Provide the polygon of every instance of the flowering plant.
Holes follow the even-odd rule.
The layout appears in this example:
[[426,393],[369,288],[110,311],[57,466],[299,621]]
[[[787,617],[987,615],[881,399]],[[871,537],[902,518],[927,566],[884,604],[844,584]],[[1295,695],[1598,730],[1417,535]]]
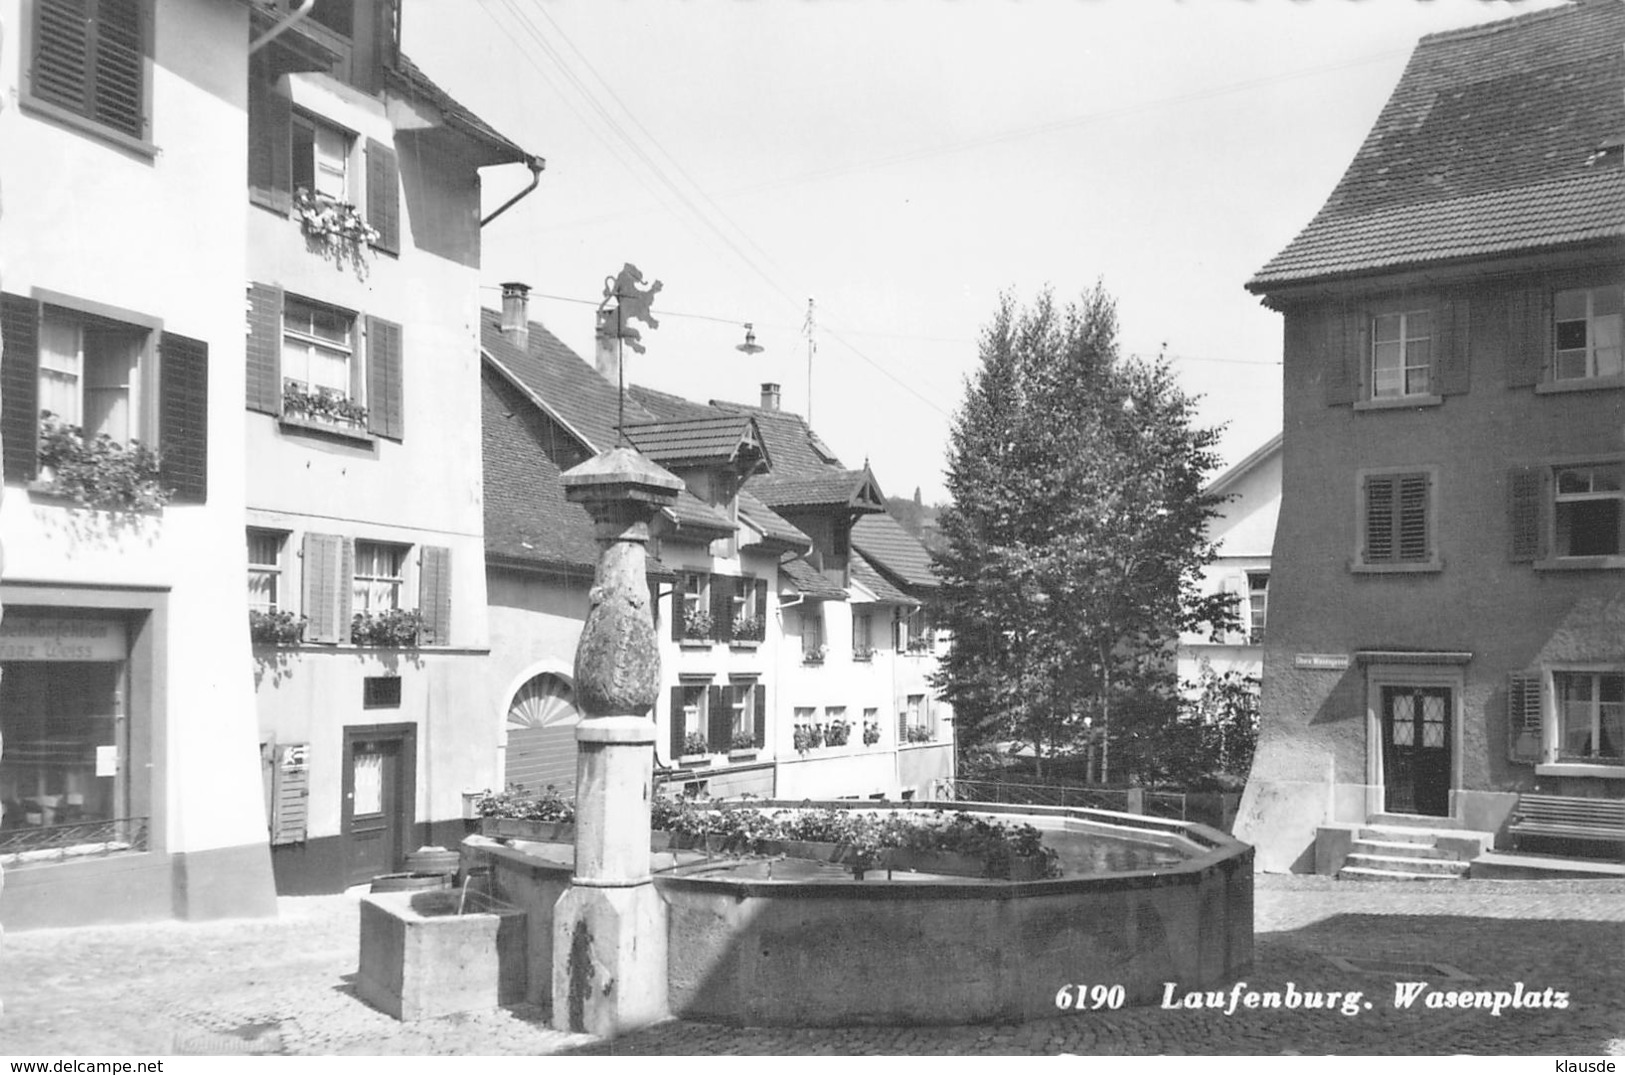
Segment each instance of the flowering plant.
[[755,738],[751,732],[741,730],[733,732],[729,744],[730,750],[738,751],[755,749]]
[[765,635],[762,621],[758,617],[742,612],[733,619],[732,626],[732,638],[737,641],[761,641]]
[[871,646],[855,646],[853,650],[853,661],[871,661],[876,652],[875,648]]
[[683,756],[710,754],[710,748],[706,737],[698,732],[691,731],[686,734],[683,744]]
[[417,610],[390,609],[376,613],[360,612],[353,616],[351,626],[351,642],[359,646],[373,646],[393,648],[412,648],[417,646],[424,625],[421,613]]
[[825,731],[825,741],[827,745],[832,747],[845,745],[849,740],[851,728],[851,723],[843,719],[839,719],[830,722]]
[[282,408],[285,415],[301,416],[362,427],[366,425],[368,414],[367,408],[338,391],[323,386],[309,386],[301,382],[289,379],[284,381]]
[[881,733],[879,723],[865,721],[862,739],[864,745],[873,745],[879,742]]
[[824,745],[824,730],[822,725],[802,723],[794,726],[793,737],[794,747],[799,753]]
[[160,463],[157,454],[132,439],[126,446],[103,434],[88,440],[80,428],[69,424],[49,411],[41,411],[37,456],[42,478],[53,490],[87,507],[111,511],[157,511],[169,501],[170,491],[160,484]]
[[803,659],[805,664],[822,664],[827,655],[828,647],[824,644],[817,644],[803,648]]
[[573,822],[575,818],[575,807],[572,800],[550,785],[540,794],[534,795],[527,792],[523,785],[510,785],[502,792],[485,791],[475,802],[475,809],[480,817],[490,817],[562,822]]
[[360,210],[354,205],[300,186],[294,192],[293,207],[305,235],[330,246],[345,245],[357,250],[361,247],[378,241],[379,233],[369,225]]
[[297,645],[301,641],[308,617],[294,615],[291,611],[274,609],[270,610],[250,609],[249,614],[251,642],[283,646]]
[[929,726],[923,725],[909,725],[906,730],[905,741],[909,743],[930,742],[935,738]]
[[713,632],[714,624],[711,614],[703,608],[696,607],[685,610],[684,614],[683,629],[684,638],[691,639],[709,639]]

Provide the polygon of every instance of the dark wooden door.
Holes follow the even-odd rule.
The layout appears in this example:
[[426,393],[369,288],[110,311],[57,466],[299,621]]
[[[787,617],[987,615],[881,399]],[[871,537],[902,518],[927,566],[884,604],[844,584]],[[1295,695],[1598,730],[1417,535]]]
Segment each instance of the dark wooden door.
[[1447,687],[1416,687],[1388,686],[1382,687],[1382,727],[1384,758],[1385,808],[1386,812],[1448,817],[1451,774],[1451,731],[1452,691]]
[[412,819],[413,787],[412,736],[402,731],[389,732],[376,728],[346,728],[344,759],[342,829],[345,848],[345,872],[347,884],[358,884],[402,868],[407,850],[405,843]]

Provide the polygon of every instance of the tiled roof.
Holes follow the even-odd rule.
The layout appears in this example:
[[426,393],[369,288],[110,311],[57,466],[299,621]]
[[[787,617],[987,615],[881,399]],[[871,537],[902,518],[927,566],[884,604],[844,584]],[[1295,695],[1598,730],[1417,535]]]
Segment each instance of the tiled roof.
[[793,554],[782,559],[780,565],[781,576],[789,580],[797,592],[811,598],[835,600],[845,600],[847,596],[845,588],[832,581],[806,561]]
[[665,466],[700,465],[730,465],[743,454],[760,459],[764,455],[754,422],[748,417],[724,414],[714,414],[709,416],[626,425],[622,430],[632,446],[652,460]]
[[629,385],[628,394],[654,420],[678,421],[692,419],[716,417],[720,412],[715,408],[674,395],[638,385]]
[[442,114],[448,126],[455,128],[491,150],[490,163],[524,163],[535,161],[540,166],[541,158],[529,153],[502,135],[439,87],[406,56],[400,54],[395,68],[385,67],[386,81],[394,88],[430,104]]
[[677,525],[677,535],[691,536],[699,540],[708,541],[716,537],[733,535],[737,527],[725,514],[701,501],[686,489],[681,489],[674,505],[667,510]]
[[489,555],[544,565],[591,570],[596,563],[598,551],[590,519],[585,510],[565,499],[559,471],[542,447],[545,434],[522,395],[505,379],[487,372],[482,381],[482,415],[485,545]]
[[851,540],[854,547],[877,568],[907,587],[933,589],[939,584],[932,568],[929,554],[922,544],[888,513],[863,516],[854,524]]
[[869,562],[867,558],[860,553],[850,559],[852,581],[875,595],[876,599],[881,602],[905,605],[916,605],[920,603],[895,586]]
[[813,542],[809,536],[770,509],[746,488],[739,492],[738,511],[746,522],[763,534],[764,540],[790,546],[799,551],[805,551],[811,548]]
[[867,470],[850,471],[825,468],[822,473],[781,477],[774,473],[753,478],[748,484],[749,489],[764,503],[773,508],[843,506],[854,504],[866,487],[872,487],[874,498],[883,500],[872,476]]
[[1251,290],[1352,273],[1625,237],[1625,175],[1618,152],[1597,153],[1607,142],[1617,146],[1625,119],[1625,5],[1616,0],[1583,0],[1572,5],[1424,38],[1357,155],[1315,219],[1247,284]]
[[710,406],[725,412],[750,415],[755,418],[773,462],[773,473],[780,478],[823,474],[842,467],[840,460],[826,447],[799,414],[716,400]]

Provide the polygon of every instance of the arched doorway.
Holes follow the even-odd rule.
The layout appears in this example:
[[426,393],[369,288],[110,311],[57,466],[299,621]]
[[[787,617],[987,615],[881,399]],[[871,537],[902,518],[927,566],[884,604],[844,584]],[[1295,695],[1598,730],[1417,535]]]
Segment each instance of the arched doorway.
[[574,704],[572,687],[562,676],[543,672],[526,681],[515,694],[508,709],[505,784],[520,785],[532,791],[540,791],[551,785],[566,795],[574,795],[576,771],[576,750],[575,733],[580,715]]

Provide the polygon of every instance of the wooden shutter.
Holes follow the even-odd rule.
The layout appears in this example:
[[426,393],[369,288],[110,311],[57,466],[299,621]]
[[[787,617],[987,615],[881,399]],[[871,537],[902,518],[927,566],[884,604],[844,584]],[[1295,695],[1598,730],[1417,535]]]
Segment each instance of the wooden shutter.
[[1543,286],[1524,290],[1511,296],[1506,304],[1509,321],[1507,337],[1507,385],[1514,388],[1534,386],[1548,379],[1552,357],[1552,319],[1550,291]]
[[267,54],[262,52],[252,59],[248,91],[248,181],[250,202],[285,215],[289,213],[292,204],[291,145],[291,104],[288,98],[277,92],[275,74],[270,65]]
[[37,470],[39,416],[38,393],[38,349],[39,305],[35,300],[11,294],[0,294],[0,453],[3,457],[4,481],[27,482],[35,477]]
[[336,579],[338,627],[338,641],[347,645],[352,642],[353,586],[355,571],[354,540],[344,537],[340,542],[339,564]]
[[737,585],[737,578],[730,576],[713,576],[711,582],[710,600],[713,625],[713,639],[725,642],[732,639],[733,594]]
[[424,644],[450,646],[451,590],[451,551],[448,547],[425,546],[421,548],[419,609],[424,621]]
[[199,504],[206,502],[208,478],[208,348],[207,343],[169,332],[162,332],[159,345],[158,436],[162,481],[177,502]]
[[1429,503],[1429,478],[1425,475],[1406,475],[1398,480],[1398,501],[1396,523],[1398,539],[1397,559],[1403,562],[1427,561],[1430,552],[1428,511]]
[[1395,554],[1395,536],[1396,478],[1392,476],[1371,476],[1366,479],[1365,512],[1365,562],[1380,563],[1393,561]]
[[754,584],[754,601],[755,615],[761,627],[763,640],[766,640],[767,620],[767,583],[765,579],[755,579]]
[[707,688],[708,697],[707,732],[708,745],[712,751],[723,752],[728,751],[731,735],[731,723],[732,711],[727,698],[727,688],[715,684]]
[[379,436],[400,440],[404,437],[402,332],[401,325],[376,317],[368,316],[367,321],[367,350],[366,361],[368,421],[369,431]]
[[1465,394],[1470,390],[1470,318],[1468,301],[1463,298],[1442,303],[1436,311],[1436,336],[1433,359],[1434,368],[1433,391],[1442,396]]
[[281,414],[283,390],[280,367],[284,294],[282,288],[253,282],[248,289],[248,305],[246,355],[246,405],[248,409],[274,415]]
[[366,209],[368,222],[378,233],[378,238],[373,244],[377,249],[397,255],[400,249],[399,226],[399,171],[395,150],[376,140],[368,139],[365,152],[367,202]]
[[347,640],[350,580],[341,576],[348,543],[340,536],[314,533],[305,533],[302,553],[303,611],[308,620],[305,637],[308,641],[333,643]]
[[1509,674],[1507,696],[1507,748],[1509,761],[1522,764],[1535,764],[1541,760],[1543,724],[1543,675],[1538,672],[1516,672]]
[[274,750],[272,772],[271,810],[269,820],[270,842],[273,846],[305,842],[308,832],[309,744],[278,744]]
[[679,642],[684,638],[685,622],[685,595],[688,578],[687,574],[679,574],[678,579],[673,589],[671,599],[671,636],[673,641]]
[[765,747],[765,728],[767,715],[766,704],[766,684],[758,683],[751,688],[754,710],[753,745],[758,749]]
[[1321,371],[1325,405],[1332,406],[1352,404],[1359,398],[1363,366],[1368,359],[1366,343],[1368,330],[1365,313],[1361,310],[1331,309],[1324,313],[1317,358]]
[[673,762],[684,753],[683,747],[686,736],[684,704],[684,687],[675,685],[670,691],[670,757]]
[[42,0],[35,6],[33,51],[30,68],[30,90],[39,98],[85,116],[136,139],[145,136],[145,28],[143,24],[144,0]]
[[1544,503],[1546,496],[1546,467],[1516,467],[1508,473],[1508,506],[1509,560],[1513,562],[1533,562],[1544,556]]

